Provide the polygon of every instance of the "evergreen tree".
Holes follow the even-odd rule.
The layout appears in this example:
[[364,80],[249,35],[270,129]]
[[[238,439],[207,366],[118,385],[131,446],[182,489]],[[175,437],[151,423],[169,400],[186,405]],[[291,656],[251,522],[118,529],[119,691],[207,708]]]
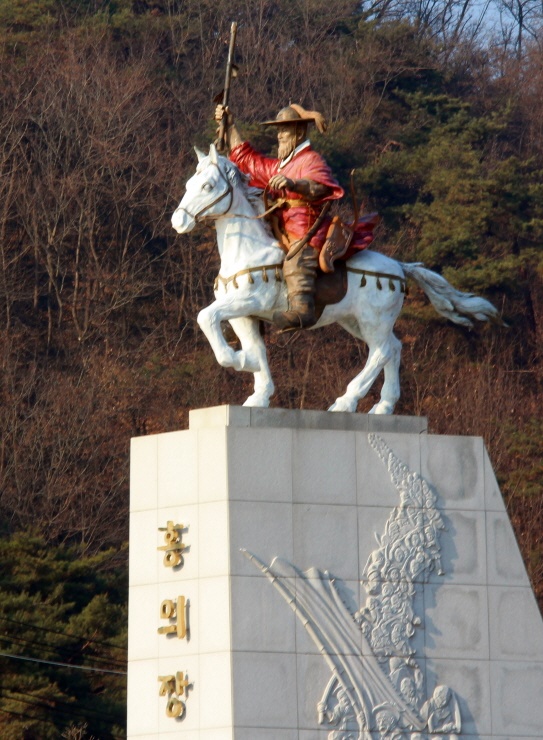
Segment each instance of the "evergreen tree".
[[0,566],[3,576],[0,588],[0,735],[7,740],[43,740],[57,738],[69,728],[86,725],[90,734],[102,740],[124,736],[125,714],[126,650],[126,575],[123,555],[112,551],[89,557],[76,547],[47,545],[40,535],[28,531],[0,539]]

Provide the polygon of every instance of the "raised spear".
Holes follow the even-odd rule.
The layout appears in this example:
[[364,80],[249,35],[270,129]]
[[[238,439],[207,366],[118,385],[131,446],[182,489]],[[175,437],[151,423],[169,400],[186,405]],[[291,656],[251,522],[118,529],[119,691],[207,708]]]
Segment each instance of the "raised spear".
[[219,125],[218,137],[215,143],[217,149],[221,152],[225,150],[226,142],[227,120],[228,114],[226,109],[229,101],[230,87],[232,77],[235,76],[236,68],[233,61],[237,30],[237,22],[231,22],[229,50],[226,68],[224,88],[222,95],[222,104],[224,108],[224,113]]

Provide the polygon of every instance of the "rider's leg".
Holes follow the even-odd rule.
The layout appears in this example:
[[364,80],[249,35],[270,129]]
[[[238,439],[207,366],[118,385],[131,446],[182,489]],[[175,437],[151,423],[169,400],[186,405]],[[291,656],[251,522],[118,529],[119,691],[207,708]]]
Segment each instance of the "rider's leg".
[[285,260],[283,267],[283,276],[286,281],[289,304],[289,310],[285,312],[274,312],[272,321],[282,330],[292,330],[310,327],[316,323],[315,310],[315,284],[318,262],[318,252],[308,244],[294,257],[290,260]]

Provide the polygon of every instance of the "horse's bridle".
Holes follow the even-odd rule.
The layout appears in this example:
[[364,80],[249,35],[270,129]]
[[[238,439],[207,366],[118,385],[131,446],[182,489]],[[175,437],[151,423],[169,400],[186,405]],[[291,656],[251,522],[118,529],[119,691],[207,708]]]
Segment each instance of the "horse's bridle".
[[[217,163],[214,162],[210,163],[217,167],[219,175],[224,181],[226,185],[226,190],[214,199],[211,203],[206,205],[195,214],[192,214],[186,207],[179,206],[178,210],[182,210],[197,223],[200,223],[208,218],[215,219],[219,218],[230,210],[233,202],[233,187],[231,183],[221,170]],[[227,196],[230,196],[230,201],[226,209],[223,214],[212,215],[204,216],[205,212],[213,207]]]

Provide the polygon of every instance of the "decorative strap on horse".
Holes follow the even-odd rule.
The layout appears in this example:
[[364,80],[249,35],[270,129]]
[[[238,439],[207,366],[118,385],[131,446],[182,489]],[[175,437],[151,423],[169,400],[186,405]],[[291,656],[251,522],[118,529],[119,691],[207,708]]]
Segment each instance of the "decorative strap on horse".
[[229,282],[231,283],[236,290],[239,286],[236,279],[244,275],[248,275],[248,284],[254,284],[254,279],[252,274],[260,272],[264,283],[269,282],[267,271],[270,270],[275,270],[275,279],[278,283],[282,281],[282,269],[283,263],[276,263],[271,265],[262,265],[240,270],[235,274],[225,278],[219,274],[215,279],[214,284],[214,291],[218,290],[219,284],[222,284],[227,292]]
[[391,291],[396,291],[395,281],[398,281],[400,288],[400,292],[407,294],[407,281],[405,277],[389,273],[376,272],[365,269],[358,269],[347,265],[347,272],[361,275],[360,287],[362,288],[367,285],[367,276],[375,277],[377,289],[382,290],[382,284],[381,279],[388,280],[388,286]]

